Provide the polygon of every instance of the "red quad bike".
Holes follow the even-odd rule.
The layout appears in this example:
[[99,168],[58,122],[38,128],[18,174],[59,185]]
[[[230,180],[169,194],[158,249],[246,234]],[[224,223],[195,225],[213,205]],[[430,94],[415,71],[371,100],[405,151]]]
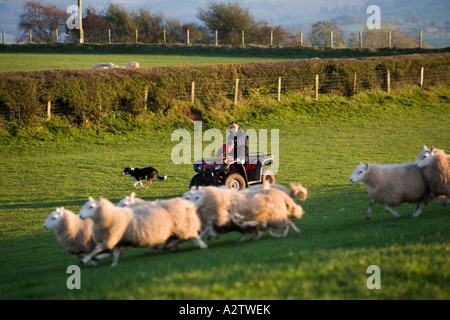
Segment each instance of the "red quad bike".
[[194,171],[198,173],[192,177],[189,188],[196,186],[225,186],[230,189],[236,190],[240,190],[244,189],[250,185],[261,183],[267,179],[271,184],[275,183],[275,177],[272,171],[267,166],[273,163],[275,157],[270,154],[259,154],[249,156],[248,164],[244,164],[240,159],[235,159],[231,156],[227,156],[223,151],[225,151],[225,146],[217,151],[216,158],[199,160],[194,162]]

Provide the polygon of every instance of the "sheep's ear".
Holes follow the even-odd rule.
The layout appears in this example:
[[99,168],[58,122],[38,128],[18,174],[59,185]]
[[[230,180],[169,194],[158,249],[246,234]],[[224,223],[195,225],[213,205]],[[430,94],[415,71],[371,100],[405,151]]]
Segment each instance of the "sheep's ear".
[[130,199],[134,199],[136,195],[135,192],[132,192],[130,196]]
[[367,162],[366,164],[366,168],[369,168],[370,164],[370,162]]
[[433,152],[435,149],[433,145],[430,149],[430,153],[434,153]]
[[88,200],[90,201],[94,201],[94,198],[91,196],[89,196]]
[[428,149],[426,145],[424,145],[423,148],[423,150],[427,150]]
[[197,189],[197,185],[196,187],[195,185],[191,187],[190,192],[195,192]]

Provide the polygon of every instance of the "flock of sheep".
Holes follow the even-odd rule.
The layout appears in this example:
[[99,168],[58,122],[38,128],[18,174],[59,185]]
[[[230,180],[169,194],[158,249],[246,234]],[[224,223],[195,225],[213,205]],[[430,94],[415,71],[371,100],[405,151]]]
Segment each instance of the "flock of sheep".
[[[290,219],[300,219],[304,213],[303,208],[296,203],[295,199],[306,200],[308,191],[300,184],[291,183],[289,191],[280,185],[265,183],[237,191],[219,187],[205,187],[193,188],[179,197],[165,200],[147,201],[135,197],[134,193],[115,204],[102,197],[94,200],[91,196],[77,214],[61,207],[50,213],[44,223],[46,230],[54,229],[57,239],[67,252],[79,258],[83,264],[95,265],[98,260],[113,256],[112,266],[117,265],[120,254],[130,247],[145,247],[153,250],[176,249],[184,241],[191,240],[198,247],[204,249],[209,247],[202,239],[212,236],[217,237],[221,234],[236,231],[243,234],[239,241],[249,240],[253,235],[257,240],[265,230],[275,237],[286,237],[290,228],[295,232],[300,231]],[[443,150],[424,147],[415,162],[391,165],[359,164],[350,177],[351,183],[364,182],[370,197],[372,198],[366,218],[370,218],[373,206],[377,202],[386,205],[386,210],[397,217],[401,216],[390,208],[408,202],[417,204],[412,216],[419,216],[434,197],[442,205],[440,197],[445,196],[450,200],[450,155],[445,154]]]

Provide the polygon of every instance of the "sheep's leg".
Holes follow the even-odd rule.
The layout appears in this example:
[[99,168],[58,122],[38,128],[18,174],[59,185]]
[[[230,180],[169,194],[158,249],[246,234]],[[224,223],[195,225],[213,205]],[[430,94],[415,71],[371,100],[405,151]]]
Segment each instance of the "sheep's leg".
[[375,206],[376,201],[373,199],[371,199],[369,207],[366,214],[366,219],[370,219],[371,217],[372,212],[373,208],[374,204]]
[[399,218],[402,216],[399,214],[391,208],[388,206],[386,206],[385,209],[387,211],[396,217]]
[[426,206],[422,201],[421,203],[417,204],[416,203],[415,209],[412,216],[415,217],[417,217],[422,213]]
[[301,232],[300,229],[297,228],[293,222],[289,220],[289,225],[287,226],[292,228],[292,229],[295,233],[299,233]]
[[[275,232],[275,231],[271,229],[270,231],[269,229],[269,234],[274,237],[282,237],[283,235],[284,234],[279,234]],[[276,231],[279,231],[277,228]]]
[[113,250],[113,264],[112,262],[111,267],[115,267],[117,265],[118,261],[119,258],[122,253],[128,249],[128,247],[119,247],[115,246]]
[[248,240],[249,239],[250,239],[254,232],[247,232],[249,233],[245,233],[238,241],[239,242],[243,242]]
[[198,247],[202,249],[204,249],[208,248],[208,245],[203,241],[202,240],[200,237],[193,237],[195,238],[191,238],[192,242]]
[[101,244],[96,245],[92,252],[85,256],[81,261],[81,263],[85,264],[89,262],[94,256],[106,249],[106,247],[104,244],[100,243]]
[[427,196],[422,202],[418,204],[416,204],[415,210],[413,214],[413,217],[416,217],[420,215],[425,209],[432,200],[433,198],[433,196]]
[[178,238],[169,240],[164,244],[163,245],[163,249],[172,250],[177,250],[179,245],[186,240],[183,239]]
[[101,260],[112,256],[112,253],[110,252],[104,252],[106,253],[101,253],[95,256],[94,259],[97,260]]
[[261,238],[263,232],[262,230],[258,230],[255,232],[255,236],[253,240],[257,240]]
[[159,244],[161,245],[157,245],[149,247],[148,250],[149,253],[159,252],[163,250],[165,246],[165,244]]

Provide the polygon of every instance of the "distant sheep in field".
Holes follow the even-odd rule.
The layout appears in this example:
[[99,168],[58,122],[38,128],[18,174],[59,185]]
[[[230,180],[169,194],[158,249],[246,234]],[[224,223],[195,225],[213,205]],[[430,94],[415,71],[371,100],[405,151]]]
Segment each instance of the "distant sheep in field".
[[422,170],[431,193],[432,193],[433,197],[446,196],[449,203],[450,197],[450,155],[445,154],[444,150],[436,149],[433,147],[429,150],[425,145],[415,161],[416,166]]
[[126,66],[120,66],[110,62],[111,63],[98,63],[93,66],[90,68],[91,70],[100,69],[105,69],[124,68],[139,68],[140,66],[138,62],[129,62],[124,65]]
[[139,68],[140,66],[141,65],[137,62],[129,62],[125,64],[125,68]]
[[416,205],[413,215],[414,217],[420,215],[426,207],[431,199],[425,179],[420,169],[417,168],[414,163],[408,163],[384,165],[374,164],[369,163],[365,164],[361,162],[351,174],[350,181],[352,183],[364,182],[366,188],[370,197],[372,198],[365,218],[370,219],[373,207],[376,202],[387,205],[384,209],[396,217],[400,217],[400,215],[390,207],[398,206],[405,202],[415,203]]
[[[90,254],[84,257],[80,262],[87,263],[94,257],[105,250],[113,250],[114,259],[112,265],[116,266],[120,255],[128,246],[139,247],[152,247],[163,244],[172,236],[184,240],[192,240],[194,244],[201,248],[207,248],[207,246],[200,238],[197,232],[201,229],[201,224],[196,212],[196,207],[189,201],[178,198],[167,200],[173,202],[171,204],[155,205],[151,206],[144,204],[126,207],[117,207],[108,200],[100,197],[97,201],[90,197],[89,200],[80,211],[80,217],[84,219],[91,218],[94,222],[94,235],[99,244],[94,248]],[[170,210],[166,209],[171,206]]]
[[[50,213],[44,223],[44,228],[47,230],[54,230],[57,239],[64,249],[70,254],[80,258],[89,253],[94,249],[97,243],[94,236],[93,225],[93,220],[83,220],[77,215],[71,211],[64,208],[63,206]],[[106,253],[100,256],[96,259],[105,258],[112,255],[110,253]],[[91,260],[91,264],[95,264],[95,262]]]

